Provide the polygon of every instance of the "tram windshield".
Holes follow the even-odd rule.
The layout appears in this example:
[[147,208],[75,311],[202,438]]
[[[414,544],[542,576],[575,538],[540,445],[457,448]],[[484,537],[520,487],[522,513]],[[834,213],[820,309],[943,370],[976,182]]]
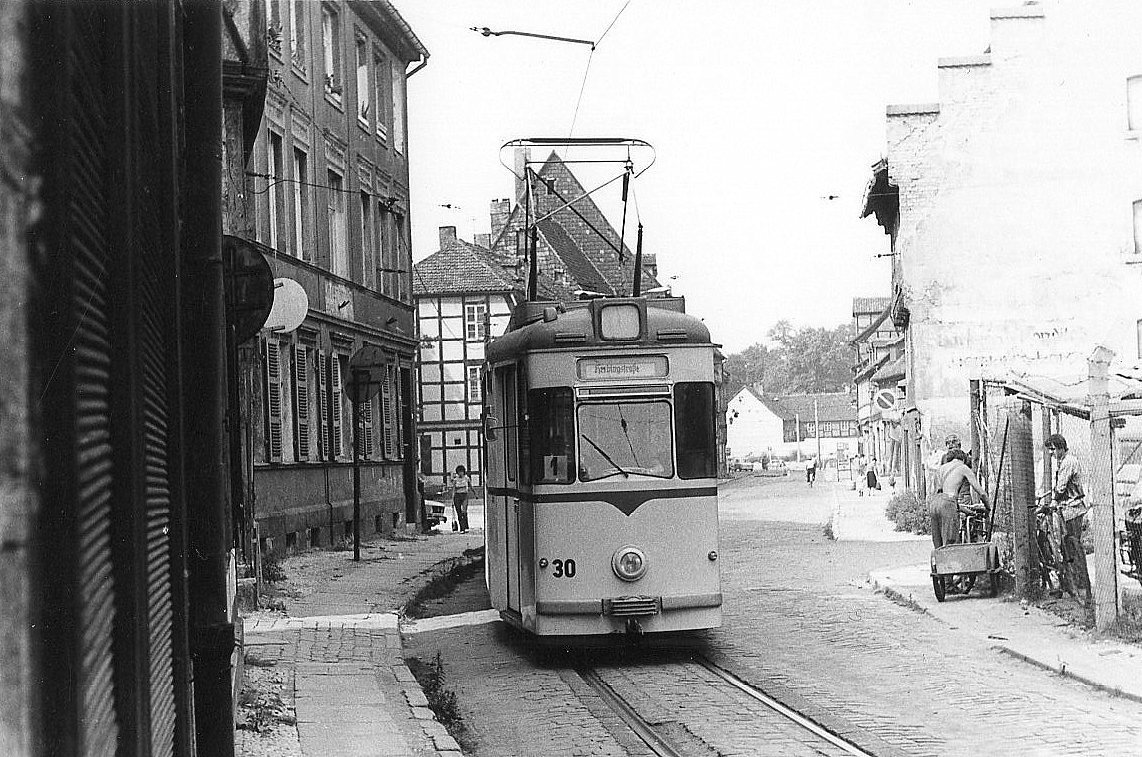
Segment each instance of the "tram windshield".
[[665,401],[618,401],[616,402],[582,404],[578,410],[579,479],[586,482],[618,475],[641,475],[672,479],[674,473],[670,403]]

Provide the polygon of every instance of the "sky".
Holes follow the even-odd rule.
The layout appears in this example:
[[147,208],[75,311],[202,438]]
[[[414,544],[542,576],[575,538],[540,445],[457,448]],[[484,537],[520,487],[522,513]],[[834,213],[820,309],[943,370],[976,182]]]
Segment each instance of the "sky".
[[[859,219],[872,165],[885,154],[885,106],[937,101],[937,58],[981,54],[989,45],[989,11],[997,0],[585,0],[393,0],[430,53],[430,61],[408,83],[411,220],[415,261],[438,250],[438,226],[456,226],[461,239],[489,231],[488,203],[512,195],[513,177],[501,164],[501,145],[520,137],[619,136],[643,139],[655,148],[655,163],[633,184],[637,206],[629,206],[627,242],[634,249],[634,223],[644,224],[644,252],[657,254],[660,280],[686,299],[688,313],[702,318],[728,354],[764,341],[771,325],[784,318],[797,326],[836,326],[851,320],[852,297],[889,295],[889,240],[873,218]],[[589,46],[514,36],[483,36],[469,27],[519,31],[598,41],[593,54]],[[594,197],[618,229],[622,215],[617,183]],[[607,165],[576,170],[587,187],[615,174]]]

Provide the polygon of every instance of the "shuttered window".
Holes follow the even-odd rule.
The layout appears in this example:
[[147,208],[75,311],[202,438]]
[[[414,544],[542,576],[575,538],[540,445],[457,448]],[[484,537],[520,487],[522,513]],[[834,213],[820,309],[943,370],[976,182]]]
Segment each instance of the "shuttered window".
[[319,459],[328,460],[331,455],[331,442],[330,433],[331,425],[329,417],[328,366],[328,358],[324,350],[317,350],[318,399],[318,415],[317,422],[319,429],[318,437],[319,451]]
[[359,403],[361,418],[361,448],[360,453],[363,458],[367,458],[371,456],[373,451],[374,439],[373,419],[374,415],[373,410],[374,399],[370,398]]
[[395,459],[395,433],[393,383],[393,366],[388,364],[385,368],[381,391],[382,399],[382,412],[383,432],[384,454],[387,459]]
[[282,392],[280,346],[277,341],[271,339],[266,342],[265,368],[266,384],[266,430],[267,460],[271,462],[282,462],[283,433],[282,424]]
[[331,436],[330,459],[335,460],[343,456],[342,408],[343,392],[341,365],[341,356],[334,354],[330,358],[329,400],[330,432]]
[[299,344],[294,347],[293,354],[293,404],[295,423],[294,446],[295,456],[298,461],[308,460],[310,456],[310,417],[309,348],[305,345]]
[[396,424],[397,428],[397,457],[401,459],[405,457],[406,436],[405,422],[406,404],[407,400],[405,389],[410,386],[411,376],[408,368],[398,368],[396,374],[398,378],[396,386],[397,396]]

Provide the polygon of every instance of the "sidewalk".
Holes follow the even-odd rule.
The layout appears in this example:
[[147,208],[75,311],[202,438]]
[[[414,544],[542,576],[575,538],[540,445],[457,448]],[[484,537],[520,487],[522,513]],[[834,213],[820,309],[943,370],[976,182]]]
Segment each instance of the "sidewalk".
[[[942,604],[934,598],[928,563],[873,570],[868,579],[875,588],[932,616],[958,631],[981,639],[1000,652],[1053,672],[1070,677],[1106,692],[1142,702],[1142,647],[1111,639],[1103,639],[1048,612],[1032,606],[1026,607],[1008,597],[988,598],[977,591],[967,596],[950,594]],[[888,496],[861,497],[839,485],[835,490],[834,531],[838,539],[877,541],[897,540],[901,538],[926,539],[930,537],[899,534],[883,514]]]
[[256,611],[243,618],[247,669],[272,671],[282,693],[283,710],[293,704],[297,733],[289,728],[269,739],[246,729],[236,732],[236,754],[249,756],[299,754],[305,757],[461,757],[460,747],[435,718],[424,695],[402,658],[399,610],[444,564],[461,557],[465,550],[483,545],[482,506],[475,502],[470,509],[473,530],[463,535],[446,530],[433,535],[399,534],[362,544],[360,563],[353,562],[352,551],[310,551],[283,560],[287,580],[281,585],[286,612]]

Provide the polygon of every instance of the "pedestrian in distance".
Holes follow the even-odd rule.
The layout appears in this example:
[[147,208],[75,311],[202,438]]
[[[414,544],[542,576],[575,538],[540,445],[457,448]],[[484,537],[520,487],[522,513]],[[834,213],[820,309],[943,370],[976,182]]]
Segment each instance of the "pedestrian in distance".
[[1085,501],[1084,475],[1080,464],[1074,455],[1069,454],[1068,443],[1064,436],[1056,433],[1048,436],[1045,447],[1056,463],[1054,485],[1050,491],[1039,493],[1038,500],[1052,500],[1040,506],[1040,511],[1045,513],[1056,508],[1063,519],[1061,546],[1072,586],[1079,600],[1089,604],[1091,600],[1091,586],[1086,561],[1086,555],[1081,539],[1085,517],[1089,509]]
[[817,469],[817,458],[811,457],[806,466],[806,479],[809,486],[812,487],[815,481]]
[[876,458],[871,458],[866,467],[865,474],[865,480],[868,493],[871,495],[873,490],[878,490],[880,487],[879,480],[876,468]]
[[468,530],[468,518],[467,511],[469,495],[472,491],[471,480],[464,465],[458,465],[450,479],[455,517],[453,529],[465,534]]

